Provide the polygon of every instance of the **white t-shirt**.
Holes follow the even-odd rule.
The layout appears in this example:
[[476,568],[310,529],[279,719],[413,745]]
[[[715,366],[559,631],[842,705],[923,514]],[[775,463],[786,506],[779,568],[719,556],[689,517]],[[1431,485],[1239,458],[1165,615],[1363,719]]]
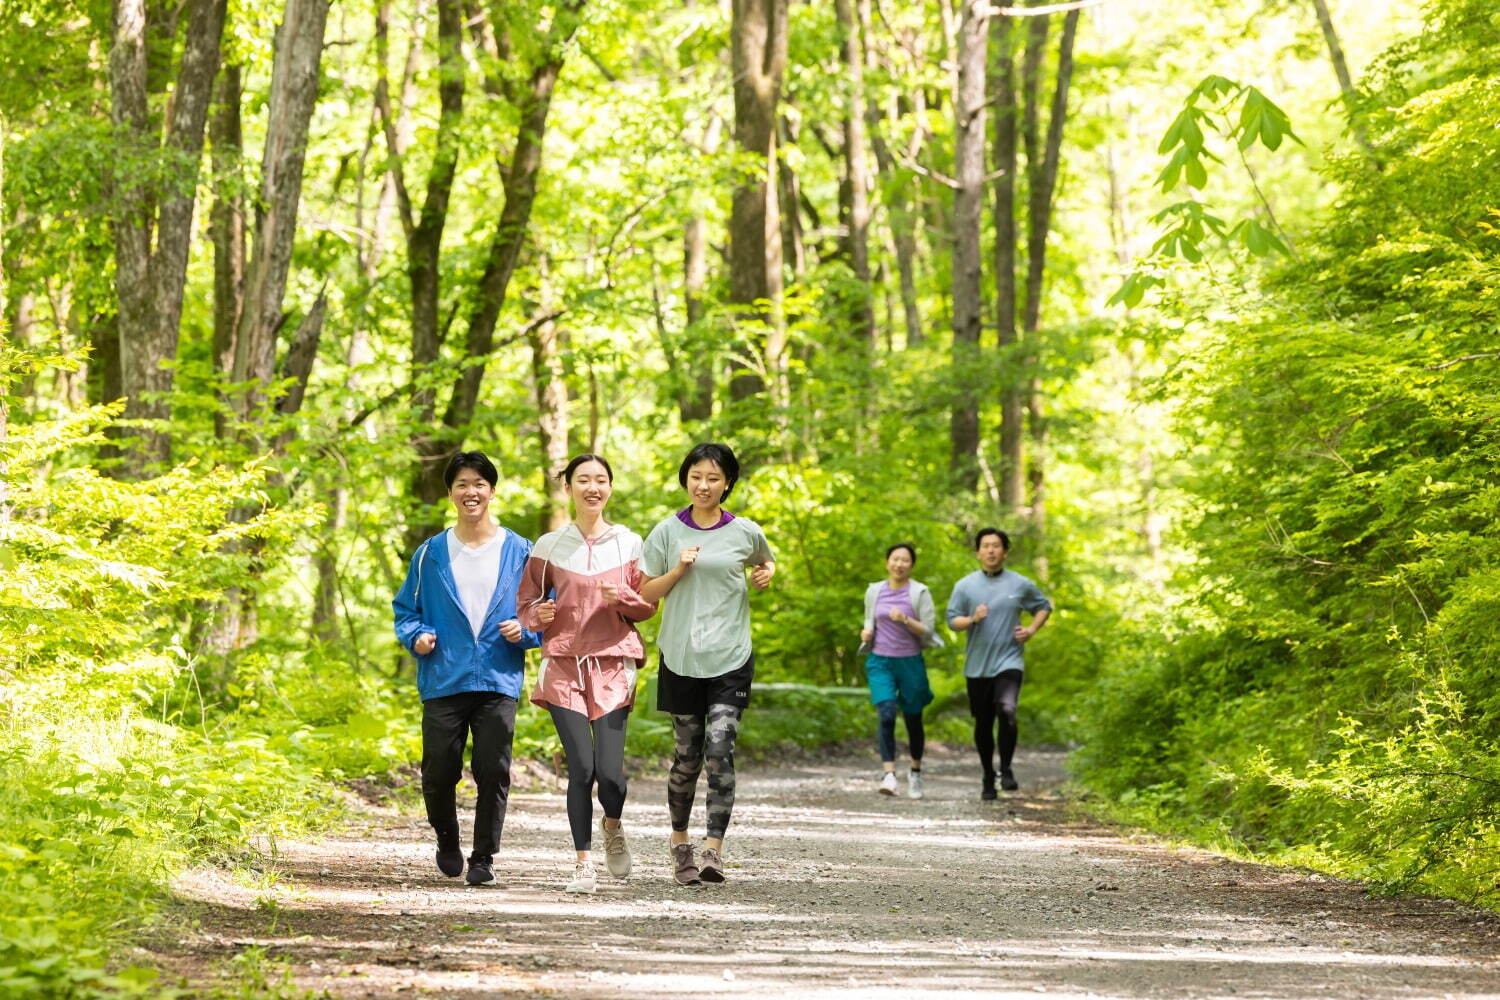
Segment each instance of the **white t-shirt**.
[[497,586],[504,533],[498,530],[487,542],[475,547],[466,546],[450,528],[447,543],[451,566],[459,597],[476,639],[482,629],[487,611]]

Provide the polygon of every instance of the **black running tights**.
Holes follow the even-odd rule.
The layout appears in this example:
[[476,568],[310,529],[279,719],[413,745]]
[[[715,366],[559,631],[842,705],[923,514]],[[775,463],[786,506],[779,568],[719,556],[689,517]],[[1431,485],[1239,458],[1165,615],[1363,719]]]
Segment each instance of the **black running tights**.
[[564,748],[568,770],[567,809],[575,851],[591,850],[593,785],[598,785],[598,798],[607,818],[620,819],[626,798],[627,783],[624,771],[624,749],[630,706],[624,706],[591,722],[580,712],[548,706]]

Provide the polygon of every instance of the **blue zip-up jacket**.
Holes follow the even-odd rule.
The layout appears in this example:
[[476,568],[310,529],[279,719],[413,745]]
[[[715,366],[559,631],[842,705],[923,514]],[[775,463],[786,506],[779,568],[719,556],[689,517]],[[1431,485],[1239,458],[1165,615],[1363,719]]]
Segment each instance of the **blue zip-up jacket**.
[[[499,633],[499,623],[517,617],[516,598],[523,571],[532,547],[531,542],[501,526],[502,546],[497,584],[477,640],[474,636],[457,591],[445,531],[423,542],[413,557],[409,572],[393,603],[395,633],[401,644],[418,659],[418,687],[422,701],[465,692],[494,692],[519,698],[524,672],[524,650],[540,646],[540,634],[526,629],[518,643],[509,642]],[[412,643],[425,632],[437,636],[436,646],[428,655],[416,655]]]

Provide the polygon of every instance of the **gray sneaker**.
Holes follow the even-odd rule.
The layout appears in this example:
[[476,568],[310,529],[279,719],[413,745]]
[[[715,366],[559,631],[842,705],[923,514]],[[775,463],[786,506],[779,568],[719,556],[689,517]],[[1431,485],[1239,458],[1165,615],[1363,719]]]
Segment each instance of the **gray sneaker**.
[[675,879],[679,884],[693,886],[702,884],[700,871],[694,859],[694,852],[692,843],[670,844],[670,851]]
[[611,875],[618,878],[625,878],[632,872],[633,859],[626,842],[622,825],[612,829],[605,826],[601,817],[600,832],[605,848],[605,865]]
[[705,848],[701,858],[700,875],[703,882],[716,883],[721,883],[725,881],[723,869],[723,863],[718,850],[713,848]]

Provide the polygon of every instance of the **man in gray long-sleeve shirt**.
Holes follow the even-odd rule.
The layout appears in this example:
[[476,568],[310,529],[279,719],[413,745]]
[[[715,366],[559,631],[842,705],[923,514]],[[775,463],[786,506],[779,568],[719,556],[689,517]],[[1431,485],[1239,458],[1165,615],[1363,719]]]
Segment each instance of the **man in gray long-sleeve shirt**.
[[[983,528],[975,535],[975,551],[981,568],[959,580],[952,593],[945,613],[953,630],[968,633],[964,669],[971,713],[974,718],[974,741],[982,766],[983,782],[981,799],[996,799],[994,757],[996,745],[994,728],[998,722],[1001,787],[1009,792],[1019,787],[1011,769],[1018,734],[1016,712],[1024,668],[1023,646],[1047,621],[1053,606],[1031,580],[1003,567],[1010,548],[1009,536],[996,528]],[[1030,625],[1021,625],[1022,611],[1032,614]]]

